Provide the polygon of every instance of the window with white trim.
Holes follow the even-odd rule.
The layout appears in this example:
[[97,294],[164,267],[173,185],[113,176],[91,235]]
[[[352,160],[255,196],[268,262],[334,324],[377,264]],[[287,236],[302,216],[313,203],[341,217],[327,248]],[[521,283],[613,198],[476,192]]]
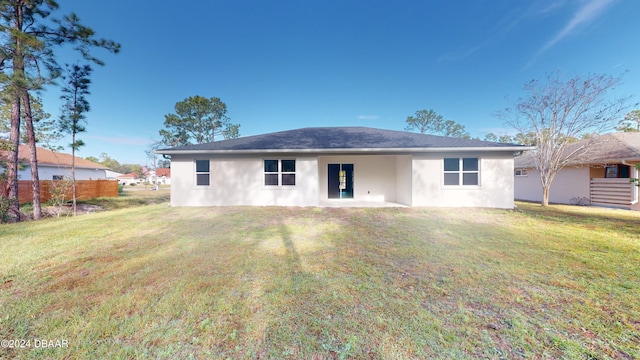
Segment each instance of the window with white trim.
[[443,184],[446,186],[479,186],[479,158],[444,158],[444,180]]
[[197,186],[210,186],[210,160],[195,160],[195,178],[196,176],[195,182]]
[[264,186],[296,186],[296,161],[293,159],[264,159]]
[[527,170],[525,169],[515,169],[515,176],[519,177],[523,177],[527,176]]

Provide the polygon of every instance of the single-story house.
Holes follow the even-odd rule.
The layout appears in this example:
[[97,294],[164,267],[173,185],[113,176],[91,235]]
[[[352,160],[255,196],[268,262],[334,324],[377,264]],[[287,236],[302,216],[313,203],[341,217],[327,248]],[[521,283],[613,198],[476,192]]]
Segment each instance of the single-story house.
[[[39,147],[36,147],[36,153],[38,164],[38,172],[39,180],[60,180],[71,177],[72,155],[53,151]],[[79,157],[75,157],[75,174],[76,180],[91,180],[106,179],[106,171],[108,168],[104,166]],[[31,151],[28,145],[19,145],[18,152],[18,156],[21,166],[18,175],[19,180],[31,180],[31,174],[30,163]],[[3,151],[1,157],[7,157],[7,151]]]
[[[576,154],[566,167],[559,171],[551,184],[549,199],[549,203],[572,204],[589,204],[639,210],[638,187],[630,183],[630,178],[638,178],[638,171],[634,165],[640,163],[640,133],[610,133],[568,145],[566,152]],[[515,157],[515,196],[516,200],[542,201],[542,188],[539,174],[535,169],[533,158],[530,154]]]
[[139,177],[136,173],[126,173],[128,174],[123,174],[116,177],[117,181],[122,185],[126,185],[137,184],[141,182],[141,178],[140,180]]
[[105,171],[106,175],[106,179],[109,180],[117,180],[118,177],[124,175],[124,174],[110,170],[107,170]]
[[143,183],[163,185],[161,184],[171,184],[170,168],[160,168],[153,170],[146,170],[146,168],[143,168],[144,174],[144,179],[140,178],[139,174],[133,173],[122,174],[116,178],[120,184],[124,185],[139,184]]
[[157,169],[149,171],[148,177],[150,182],[153,184],[159,184],[166,185],[171,184],[171,175],[170,168],[157,168]]
[[532,148],[524,146],[361,127],[325,127],[298,129],[195,145],[190,145],[158,150],[155,153],[170,156],[172,177],[171,206],[216,206],[239,205],[296,206],[346,206],[350,204],[378,204],[395,203],[410,206],[472,207],[514,208],[513,171],[513,154]]

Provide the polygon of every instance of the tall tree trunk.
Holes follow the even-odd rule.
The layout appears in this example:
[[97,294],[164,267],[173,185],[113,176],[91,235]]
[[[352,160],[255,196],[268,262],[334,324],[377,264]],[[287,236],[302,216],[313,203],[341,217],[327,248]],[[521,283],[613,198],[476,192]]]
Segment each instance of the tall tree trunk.
[[[20,214],[18,192],[18,170],[20,134],[20,130],[21,108],[19,91],[16,85],[16,79],[21,80],[24,76],[24,60],[22,52],[22,45],[20,37],[12,37],[10,41],[15,42],[13,65],[12,83],[9,87],[11,94],[12,107],[10,137],[10,143],[12,147],[7,164],[8,170],[7,178],[9,207],[9,222],[16,222],[20,221]],[[20,32],[22,29],[23,17],[22,6],[14,5],[14,28]]]
[[541,203],[541,206],[545,207],[549,205],[549,199],[550,185],[543,185],[543,195]]
[[36,140],[30,103],[30,97],[27,90],[22,90],[21,94],[25,112],[25,118],[27,125],[27,132],[29,143],[30,153],[31,151],[30,161],[32,185],[33,211],[34,220],[40,219],[42,215],[40,196],[40,189],[38,169]]
[[73,133],[72,136],[72,144],[74,144],[72,147],[72,166],[71,170],[72,184],[72,203],[73,215],[76,216],[77,214],[77,190],[76,186],[75,169],[75,133]]
[[18,197],[18,165],[19,159],[18,155],[20,135],[20,100],[19,96],[12,96],[11,124],[9,140],[11,147],[7,161],[7,193],[9,204],[8,222],[16,222],[20,221],[20,213]]

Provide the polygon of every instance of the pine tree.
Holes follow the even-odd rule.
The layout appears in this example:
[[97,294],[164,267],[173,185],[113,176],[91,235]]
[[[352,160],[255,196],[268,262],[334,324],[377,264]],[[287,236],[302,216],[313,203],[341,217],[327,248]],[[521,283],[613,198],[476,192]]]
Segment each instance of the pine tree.
[[9,203],[9,221],[20,221],[18,197],[18,147],[20,139],[20,130],[21,110],[24,109],[28,141],[31,152],[30,161],[33,198],[33,217],[38,220],[41,216],[40,193],[36,148],[36,142],[31,105],[31,92],[41,89],[60,75],[60,69],[53,50],[63,44],[69,44],[85,58],[101,65],[102,61],[90,55],[90,48],[100,47],[114,53],[119,51],[120,45],[110,40],[96,39],[94,30],[81,24],[79,19],[74,13],[60,18],[52,18],[51,14],[59,8],[55,0],[4,0],[0,5],[0,30],[4,35],[0,41],[0,81],[6,101],[11,104],[11,128],[9,136],[10,154],[7,160],[7,180]]
[[92,70],[89,65],[80,66],[78,65],[67,66],[67,75],[63,77],[65,81],[65,85],[62,89],[63,94],[61,98],[64,102],[59,124],[61,132],[67,134],[71,134],[72,166],[71,170],[72,190],[72,205],[74,217],[77,213],[77,198],[75,172],[75,153],[80,147],[84,145],[83,141],[77,138],[78,133],[86,131],[84,124],[86,122],[84,114],[90,110],[90,106],[86,96],[90,94],[89,89],[90,81],[89,76]]

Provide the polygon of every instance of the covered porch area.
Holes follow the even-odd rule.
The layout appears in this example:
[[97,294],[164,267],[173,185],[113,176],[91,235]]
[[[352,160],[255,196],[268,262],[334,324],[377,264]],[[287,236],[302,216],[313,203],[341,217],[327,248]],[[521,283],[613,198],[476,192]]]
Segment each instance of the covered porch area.
[[387,154],[363,155],[356,154],[352,155],[330,155],[318,157],[319,205],[323,207],[382,207],[411,206],[412,196],[412,156],[401,154]]

